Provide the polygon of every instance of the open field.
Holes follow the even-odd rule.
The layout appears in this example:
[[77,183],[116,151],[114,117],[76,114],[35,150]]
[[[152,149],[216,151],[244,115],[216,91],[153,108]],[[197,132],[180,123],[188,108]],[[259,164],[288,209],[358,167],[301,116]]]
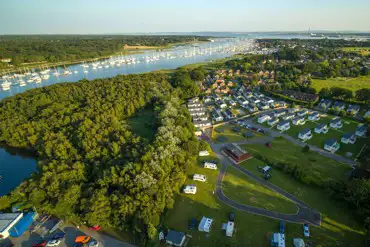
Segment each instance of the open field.
[[365,76],[354,78],[332,78],[324,80],[318,79],[312,79],[312,87],[316,89],[317,93],[318,92],[323,88],[328,87],[339,87],[348,89],[354,92],[358,90],[363,88],[367,88],[370,89],[370,76],[368,75],[369,76]]
[[226,176],[225,176],[223,181],[222,186],[224,193],[228,198],[246,205],[249,205],[273,211],[290,214],[293,214],[297,212],[297,208],[293,202],[277,193],[265,187],[261,184],[249,178],[241,172],[230,166],[227,170]]
[[251,144],[241,145],[249,152],[253,154],[259,154],[277,163],[277,162],[293,164],[299,165],[309,175],[317,180],[325,181],[336,180],[341,180],[345,178],[347,173],[350,171],[350,167],[347,165],[341,164],[324,156],[320,155],[315,152],[303,153],[301,147],[293,144],[283,138],[278,138],[273,141],[271,149],[263,145],[257,144],[249,145]]
[[[322,226],[319,228],[311,228],[312,235],[314,238],[317,234],[324,233],[328,235],[327,237],[332,239],[338,244],[333,246],[362,246],[364,235],[363,228],[359,226],[348,211],[345,205],[343,205],[336,201],[331,200],[324,190],[300,183],[281,171],[273,168],[271,172],[272,177],[269,181],[274,184],[295,196],[322,213]],[[240,164],[242,166],[257,175],[262,175],[258,170],[258,166],[262,166],[266,165],[261,161],[254,158]],[[326,245],[318,245],[322,247]]]
[[139,136],[146,138],[150,141],[153,140],[156,133],[155,119],[155,115],[151,105],[145,108],[140,110],[132,117],[128,120],[129,125],[130,125],[133,132],[134,133]]
[[[207,183],[197,182],[197,195],[186,195],[181,193],[177,196],[175,204],[173,209],[167,211],[163,224],[169,228],[184,232],[192,236],[187,246],[200,246],[204,247],[225,246],[252,246],[265,247],[270,246],[270,237],[273,232],[278,232],[279,228],[279,221],[261,216],[254,215],[239,211],[225,205],[217,200],[214,194],[215,182],[218,172],[211,170],[201,168],[198,164],[189,169],[189,176],[195,173],[205,174],[207,177]],[[272,182],[300,198],[304,198],[306,202],[319,210],[323,210],[325,215],[322,227],[310,227],[311,234],[310,241],[316,242],[316,246],[326,247],[339,246],[360,246],[363,242],[363,236],[361,230],[355,223],[345,209],[331,202],[322,190],[303,185],[295,181],[281,172],[273,170],[272,175]],[[200,232],[196,229],[192,230],[188,230],[188,224],[191,219],[195,218],[199,221],[203,215],[214,219],[211,232],[209,233]],[[302,225],[290,223],[286,223],[286,245],[291,247],[293,238],[299,237],[308,240],[303,237]],[[227,222],[229,212],[235,212],[235,225],[236,229],[232,238],[226,237],[225,232],[221,230],[221,224]],[[242,166],[249,166],[254,163],[251,170],[257,172],[257,166],[264,164],[256,159],[250,159]],[[188,178],[186,184],[195,182]]]
[[[244,141],[247,139],[256,137],[261,136],[261,134],[254,132],[248,130],[248,129],[238,126],[230,124],[225,124],[214,129],[212,135],[212,140],[214,143],[233,142],[239,142]],[[253,133],[253,137],[246,137],[243,135],[247,133],[249,132]],[[220,136],[221,138],[223,137],[228,138],[224,141],[219,141]],[[239,128],[241,128],[239,132],[233,130],[234,127]],[[221,132],[216,132],[218,131],[223,131]]]
[[355,52],[364,56],[370,55],[370,47],[347,47],[343,48],[343,51],[351,52]]

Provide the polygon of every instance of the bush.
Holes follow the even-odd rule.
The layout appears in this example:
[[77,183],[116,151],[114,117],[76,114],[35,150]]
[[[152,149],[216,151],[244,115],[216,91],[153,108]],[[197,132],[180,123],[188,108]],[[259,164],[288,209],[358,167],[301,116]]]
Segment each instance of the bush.
[[224,129],[222,128],[217,128],[214,130],[218,133],[223,133],[224,131]]
[[306,153],[310,151],[310,147],[307,145],[305,145],[302,150],[302,151]]

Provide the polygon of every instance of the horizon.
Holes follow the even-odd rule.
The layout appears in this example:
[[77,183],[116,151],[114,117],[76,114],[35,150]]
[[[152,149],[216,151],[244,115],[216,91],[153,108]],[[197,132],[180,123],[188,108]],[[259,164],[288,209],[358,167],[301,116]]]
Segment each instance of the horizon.
[[0,22],[8,24],[0,26],[0,35],[43,34],[122,34],[145,33],[164,33],[225,32],[240,33],[263,32],[307,32],[309,29],[313,31],[344,32],[370,32],[370,2],[363,0],[354,0],[350,2],[345,0],[330,0],[323,2],[318,0],[302,1],[287,0],[279,2],[271,0],[260,3],[248,0],[233,0],[226,2],[219,0],[210,1],[206,0],[201,1],[191,0],[185,3],[175,3],[168,0],[130,2],[114,0],[106,2],[82,0],[78,1],[67,0],[60,2],[41,0],[17,0],[1,3],[3,13],[0,17]]

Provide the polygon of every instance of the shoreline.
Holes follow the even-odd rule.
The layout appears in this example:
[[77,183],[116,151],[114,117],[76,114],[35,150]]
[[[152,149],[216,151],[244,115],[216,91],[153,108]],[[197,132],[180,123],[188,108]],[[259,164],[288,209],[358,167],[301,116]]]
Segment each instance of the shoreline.
[[[122,51],[119,51],[107,56],[103,56],[92,58],[86,59],[82,59],[71,61],[64,61],[49,63],[46,61],[33,63],[29,63],[32,65],[25,64],[19,67],[9,69],[0,69],[0,75],[3,75],[12,73],[16,73],[27,68],[28,69],[40,69],[40,67],[48,67],[46,68],[66,66],[78,64],[85,62],[90,62],[103,60],[108,59],[111,57],[122,55],[125,56],[144,53],[148,51],[162,51],[174,48],[174,47],[198,44],[207,43],[211,41],[202,41],[196,40],[198,41],[193,41],[176,43],[172,43],[165,46],[141,46],[143,48],[138,48],[139,46],[130,46],[124,46]],[[129,47],[126,50],[124,47]]]

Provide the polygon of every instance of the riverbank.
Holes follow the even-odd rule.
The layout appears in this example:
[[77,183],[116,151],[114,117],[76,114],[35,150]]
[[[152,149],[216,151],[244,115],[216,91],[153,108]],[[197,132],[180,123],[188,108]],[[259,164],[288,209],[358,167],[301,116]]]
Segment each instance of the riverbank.
[[11,73],[15,73],[21,71],[25,69],[38,69],[41,67],[59,67],[78,64],[85,62],[91,62],[108,59],[113,56],[127,56],[131,55],[140,54],[150,51],[163,51],[171,49],[175,47],[189,45],[202,44],[210,42],[208,41],[203,41],[195,40],[197,41],[182,42],[172,43],[165,46],[129,46],[127,45],[123,46],[121,50],[115,52],[108,56],[102,56],[86,59],[69,60],[56,62],[52,63],[46,61],[31,63],[25,63],[17,67],[11,67],[4,69],[0,69],[0,75]]

